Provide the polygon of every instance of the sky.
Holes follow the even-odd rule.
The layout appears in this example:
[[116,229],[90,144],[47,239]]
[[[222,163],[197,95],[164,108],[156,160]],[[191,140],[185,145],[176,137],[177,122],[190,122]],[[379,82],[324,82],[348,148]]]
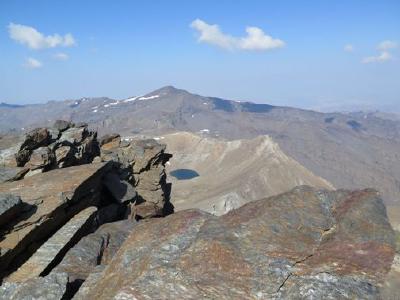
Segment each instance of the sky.
[[44,1],[0,0],[0,101],[15,104],[39,103],[48,101],[103,96],[120,99],[147,93],[166,85],[172,85],[201,95],[314,109],[323,111],[371,109],[400,112],[400,1],[349,0],[291,1],[223,1],[122,1],[73,1]]

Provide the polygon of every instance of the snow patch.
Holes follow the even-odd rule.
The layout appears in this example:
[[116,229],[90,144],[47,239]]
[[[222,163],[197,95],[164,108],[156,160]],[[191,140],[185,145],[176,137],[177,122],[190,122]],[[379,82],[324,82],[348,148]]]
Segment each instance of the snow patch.
[[138,98],[138,100],[149,100],[161,97],[158,95],[152,95],[154,96],[143,97],[145,96]]
[[159,137],[153,137],[154,140],[161,140],[166,138],[163,136]]
[[135,97],[128,98],[122,101],[125,102],[123,103],[130,102],[134,101],[139,98],[139,96],[135,96]]
[[95,113],[99,110],[96,109],[91,112]]
[[208,133],[206,134],[210,133],[210,130],[209,129],[203,129],[199,131],[202,133]]

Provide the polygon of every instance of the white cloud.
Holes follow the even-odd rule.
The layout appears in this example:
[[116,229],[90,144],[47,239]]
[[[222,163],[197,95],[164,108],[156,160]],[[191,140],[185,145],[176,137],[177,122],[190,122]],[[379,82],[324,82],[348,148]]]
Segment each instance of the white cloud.
[[398,45],[397,44],[395,41],[388,40],[384,40],[386,41],[383,41],[379,44],[377,48],[380,50],[385,51],[390,49],[394,49],[397,48]]
[[381,51],[379,55],[375,56],[371,56],[367,57],[362,60],[363,63],[384,62],[388,61],[393,60],[393,56],[391,54],[388,50],[397,48],[398,44],[394,41],[389,40],[385,40],[378,44],[377,49]]
[[352,44],[348,44],[344,46],[344,51],[349,52],[354,52],[354,46]]
[[195,19],[191,24],[191,27],[199,32],[199,36],[198,41],[214,45],[225,49],[232,50],[238,49],[243,50],[267,50],[284,47],[285,46],[285,42],[279,39],[275,39],[270,36],[265,34],[262,29],[255,27],[247,27],[246,30],[247,35],[244,37],[236,37],[223,33],[217,24],[211,25],[199,19]]
[[9,23],[8,28],[10,38],[32,49],[38,49],[60,47],[70,47],[76,44],[74,37],[69,33],[63,36],[56,34],[46,36],[32,27],[19,24]]
[[69,58],[69,56],[67,54],[63,53],[57,53],[53,55],[54,58],[58,60],[68,60]]
[[364,63],[382,62],[388,61],[393,59],[392,55],[388,52],[387,51],[383,51],[380,55],[376,56],[372,56],[364,58],[362,61]]
[[38,60],[33,58],[27,58],[26,60],[25,67],[33,69],[40,68],[42,67],[42,63]]

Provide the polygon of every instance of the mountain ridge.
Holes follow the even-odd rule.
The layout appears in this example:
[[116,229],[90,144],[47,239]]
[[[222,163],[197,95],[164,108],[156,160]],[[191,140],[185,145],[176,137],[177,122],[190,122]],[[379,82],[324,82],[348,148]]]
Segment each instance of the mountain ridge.
[[377,114],[370,114],[355,113],[351,114],[331,113],[324,113],[294,108],[235,101],[198,95],[170,86],[166,86],[141,96],[118,100],[107,98],[85,98],[24,107],[18,109],[0,108],[0,127],[3,131],[12,130],[19,132],[33,127],[46,126],[58,119],[62,119],[77,122],[87,122],[91,128],[102,134],[118,132],[124,137],[141,136],[153,137],[181,131],[204,134],[208,136],[230,140],[241,139],[249,139],[262,135],[268,135],[277,142],[283,151],[315,174],[331,182],[337,188],[361,188],[372,187],[381,191],[385,200],[391,202],[399,202],[400,187],[400,121]]

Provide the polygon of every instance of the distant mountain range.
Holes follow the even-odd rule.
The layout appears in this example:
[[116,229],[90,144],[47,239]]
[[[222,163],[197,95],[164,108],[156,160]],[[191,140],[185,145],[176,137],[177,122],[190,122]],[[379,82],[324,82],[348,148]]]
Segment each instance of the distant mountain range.
[[24,106],[25,105],[10,104],[3,102],[0,103],[0,108],[19,108]]
[[325,179],[338,188],[372,187],[378,189],[388,203],[400,202],[400,121],[395,117],[376,112],[338,113],[323,113],[295,108],[226,100],[221,98],[200,96],[168,86],[145,95],[119,100],[107,98],[86,98],[33,105],[26,105],[18,108],[5,105],[0,105],[0,130],[4,132],[26,130],[34,127],[51,124],[57,119],[86,122],[102,133],[119,132],[126,136],[142,135],[147,136],[159,136],[180,131],[185,131],[228,140],[254,138],[261,135],[268,135],[279,145],[282,150],[316,175]]

